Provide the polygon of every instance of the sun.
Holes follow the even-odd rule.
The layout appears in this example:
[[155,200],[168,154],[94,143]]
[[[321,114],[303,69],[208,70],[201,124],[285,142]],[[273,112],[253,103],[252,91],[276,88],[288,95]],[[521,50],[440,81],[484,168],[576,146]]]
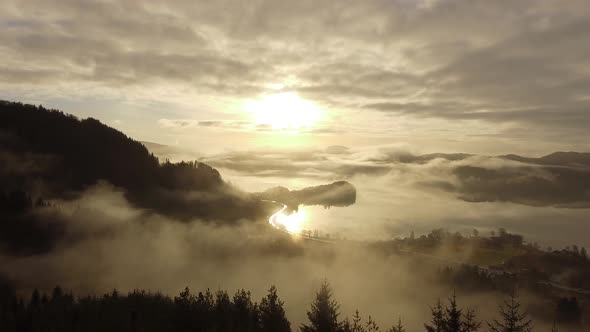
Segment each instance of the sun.
[[246,102],[244,108],[254,115],[254,120],[257,125],[268,126],[274,130],[292,130],[296,131],[306,127],[311,127],[320,119],[320,108],[314,103],[301,97],[295,92],[290,91],[288,92],[281,92],[266,94],[257,99]]

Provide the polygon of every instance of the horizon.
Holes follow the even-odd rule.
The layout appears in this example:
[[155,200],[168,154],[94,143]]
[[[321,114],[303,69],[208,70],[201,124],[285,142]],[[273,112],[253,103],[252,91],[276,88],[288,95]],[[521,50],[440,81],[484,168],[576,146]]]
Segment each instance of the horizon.
[[590,85],[590,7],[587,0],[555,1],[523,0],[254,0],[172,0],[0,0],[0,330],[9,332],[78,331],[353,332],[397,332],[575,332],[590,331]]

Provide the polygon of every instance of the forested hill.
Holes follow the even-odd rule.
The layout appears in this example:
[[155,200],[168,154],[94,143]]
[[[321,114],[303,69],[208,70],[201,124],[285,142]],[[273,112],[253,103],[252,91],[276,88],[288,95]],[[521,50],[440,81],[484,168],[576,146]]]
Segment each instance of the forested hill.
[[[0,182],[4,196],[16,191],[23,191],[33,200],[42,199],[67,198],[102,180],[125,190],[128,199],[137,206],[154,210],[160,213],[184,219],[198,218],[222,221],[234,221],[244,218],[255,218],[261,213],[256,199],[231,187],[224,182],[216,169],[199,162],[161,163],[140,143],[92,118],[82,120],[57,110],[50,110],[32,105],[4,101],[0,101]],[[203,195],[187,195],[195,191],[215,194],[203,201]]]
[[340,207],[344,207],[352,205],[356,202],[356,188],[350,183],[346,181],[339,181],[329,184],[309,187],[299,190],[290,190],[282,186],[271,188],[261,193],[255,194],[265,200],[275,200],[285,204],[292,209],[296,211],[299,205],[321,205],[325,207],[329,207],[333,206]]

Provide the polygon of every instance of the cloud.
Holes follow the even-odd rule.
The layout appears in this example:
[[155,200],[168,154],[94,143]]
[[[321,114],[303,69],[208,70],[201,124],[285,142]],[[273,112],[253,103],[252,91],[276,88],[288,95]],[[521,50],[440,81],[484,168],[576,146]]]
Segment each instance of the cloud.
[[198,121],[192,120],[181,120],[177,119],[175,120],[165,119],[161,119],[157,121],[159,125],[164,128],[182,128],[198,126]]
[[182,119],[169,119],[163,118],[158,120],[158,124],[163,128],[178,128],[182,129],[184,128],[207,127],[212,128],[235,129],[237,130],[242,129],[246,129],[252,126],[250,123],[243,121],[233,121],[211,120],[204,120]]
[[[354,246],[335,246],[297,241],[278,233],[268,225],[246,223],[230,227],[209,225],[197,222],[185,223],[139,210],[129,204],[122,193],[109,186],[100,185],[90,189],[74,200],[59,202],[59,208],[36,212],[43,214],[57,214],[63,224],[65,239],[51,251],[41,255],[12,256],[0,250],[0,274],[16,281],[20,292],[27,292],[36,287],[43,292],[49,291],[58,284],[65,289],[74,291],[78,296],[108,292],[115,288],[122,292],[140,289],[159,291],[172,296],[188,286],[192,291],[226,289],[231,293],[238,289],[251,290],[255,299],[261,298],[271,284],[277,286],[289,318],[295,326],[306,319],[305,313],[319,284],[327,278],[335,289],[336,299],[340,302],[343,316],[351,316],[356,308],[365,316],[370,314],[384,325],[391,324],[391,312],[403,314],[406,323],[416,328],[426,321],[429,314],[428,306],[451,292],[448,285],[434,281],[438,265],[417,263],[414,259],[395,255],[383,256],[361,243]],[[472,292],[459,297],[464,305],[478,305],[481,318],[489,318],[502,296],[481,292]],[[423,290],[418,294],[412,290],[417,287]],[[291,278],[295,270],[301,277]]]
[[[318,150],[298,150],[282,152],[283,151],[269,150],[237,151],[203,158],[204,161],[216,167],[228,169],[253,176],[291,177],[314,178],[318,179],[339,180],[355,173],[370,172],[378,172],[382,167],[363,162],[351,152],[346,154],[344,149],[337,149],[338,155],[332,151]],[[349,159],[330,157],[346,155]]]
[[385,148],[378,150],[354,150],[343,147],[331,147],[326,150],[288,151],[266,151],[230,152],[220,155],[207,157],[203,160],[221,169],[234,171],[247,176],[296,178],[305,179],[310,183],[318,184],[322,181],[350,180],[354,185],[356,178],[366,176],[379,178],[385,177],[390,185],[406,185],[415,190],[428,192],[433,190],[442,195],[446,193],[463,200],[471,202],[508,202],[536,206],[549,206],[579,208],[590,208],[590,165],[587,154],[579,153],[557,153],[539,158],[530,158],[513,155],[501,156],[481,156],[459,153],[452,154],[438,153],[418,155],[396,148]]
[[251,96],[267,90],[268,84],[293,77],[287,87],[328,106],[356,108],[412,117],[511,123],[551,127],[558,131],[587,128],[588,91],[590,79],[587,69],[590,49],[584,43],[590,15],[584,1],[571,1],[561,6],[535,1],[392,1],[304,1],[296,4],[285,1],[261,1],[245,4],[230,0],[207,3],[176,2],[164,5],[156,2],[38,2],[26,1],[7,1],[1,17],[2,65],[0,71],[4,87],[16,90],[24,85],[34,90],[48,84],[59,86],[80,85],[90,88],[128,89],[126,93],[134,93],[131,87],[157,92],[153,98],[164,98],[163,87],[198,95],[218,94],[229,98]]
[[332,145],[334,146],[329,146],[329,147],[325,149],[325,152],[329,154],[346,154],[350,153],[350,149],[348,147],[344,146],[336,145]]

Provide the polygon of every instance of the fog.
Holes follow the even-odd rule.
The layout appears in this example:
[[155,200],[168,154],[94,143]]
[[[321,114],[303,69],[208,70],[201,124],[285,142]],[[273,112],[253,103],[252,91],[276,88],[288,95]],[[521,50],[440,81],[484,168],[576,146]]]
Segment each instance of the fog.
[[87,321],[76,308],[86,305],[58,292],[48,300],[33,289],[48,293],[57,285],[78,296],[145,290],[172,297],[188,287],[195,292],[247,289],[257,301],[275,284],[295,332],[303,321],[320,285],[330,283],[344,319],[358,309],[365,323],[370,314],[385,332],[400,316],[408,331],[420,331],[431,318],[431,305],[457,294],[460,307],[475,309],[478,321],[488,321],[498,314],[498,304],[517,286],[521,306],[535,322],[535,332],[551,330],[551,322],[588,329],[590,300],[590,151],[590,141],[590,6],[587,0],[551,1],[428,0],[170,1],[0,0],[0,267],[0,330],[9,325],[16,331],[78,328],[84,321],[97,330],[112,330],[103,320],[122,330],[141,330],[141,323],[160,330],[147,315],[164,302],[161,325],[176,331],[202,328],[223,331],[230,327],[268,326],[247,301],[217,311],[198,311],[199,316],[218,316],[210,327],[196,318],[196,301],[162,301],[142,311],[107,303],[110,315],[90,307]]
[[[304,228],[317,229],[350,239],[363,240],[388,239],[400,236],[407,236],[413,231],[417,234],[422,234],[438,227],[470,234],[474,228],[487,235],[501,227],[524,236],[526,241],[559,249],[572,244],[590,247],[590,238],[586,237],[588,217],[586,185],[589,172],[586,166],[565,164],[560,166],[540,165],[493,157],[460,155],[429,156],[415,162],[418,157],[406,151],[386,148],[351,151],[341,148],[337,154],[330,149],[305,151],[233,153],[208,158],[209,162],[219,168],[227,180],[247,191],[254,191],[278,185],[296,189],[345,178],[357,188],[356,204],[346,208],[302,207],[308,217]],[[490,178],[476,174],[465,174],[460,171],[468,167],[483,172],[498,172]],[[576,175],[569,181],[563,170],[583,173]],[[569,195],[572,199],[566,204],[562,197]],[[273,157],[276,163],[265,163]],[[580,188],[579,196],[573,193]],[[507,192],[516,192],[508,197]]]
[[[27,292],[36,287],[47,291],[57,284],[78,294],[100,294],[116,288],[121,291],[144,289],[177,295],[186,285],[195,291],[225,289],[231,293],[243,288],[252,291],[254,299],[260,299],[271,285],[277,285],[288,316],[295,328],[306,319],[305,314],[320,284],[326,279],[330,282],[341,305],[342,316],[351,316],[357,308],[365,318],[370,314],[383,327],[390,326],[400,315],[410,329],[419,329],[429,318],[429,307],[440,298],[444,300],[455,291],[448,286],[439,284],[433,276],[439,264],[418,264],[414,258],[380,255],[355,241],[332,245],[293,239],[269,227],[266,220],[251,221],[245,220],[236,226],[217,226],[197,220],[182,222],[157,215],[131,206],[126,200],[123,192],[103,182],[91,188],[72,201],[55,202],[59,208],[47,208],[37,213],[60,214],[66,223],[64,240],[53,250],[45,254],[18,257],[2,256],[0,260],[0,272],[16,282],[21,292]],[[500,294],[482,293],[463,294],[459,291],[459,302],[478,311],[480,319],[490,319],[501,300]],[[356,221],[374,231],[375,224],[364,218]],[[329,210],[339,216],[349,210],[343,208]],[[354,220],[352,216],[341,222],[351,225]],[[350,211],[364,211],[362,201],[359,209]],[[524,302],[530,303],[523,293]]]
[[[254,299],[260,299],[271,285],[276,285],[294,330],[306,319],[306,311],[322,281],[329,281],[341,306],[342,317],[350,317],[357,308],[366,319],[370,315],[385,329],[401,316],[409,330],[418,330],[429,320],[430,306],[456,292],[461,306],[475,309],[480,320],[492,320],[502,299],[502,293],[453,288],[440,277],[440,269],[468,258],[469,249],[450,257],[450,249],[443,246],[437,254],[451,259],[421,259],[401,251],[391,255],[374,247],[375,241],[407,236],[412,232],[418,236],[439,228],[471,234],[477,228],[483,236],[503,226],[510,232],[524,235],[527,241],[557,248],[569,245],[590,246],[584,232],[589,199],[584,187],[590,173],[585,155],[552,155],[548,158],[526,158],[515,156],[479,156],[463,154],[419,154],[390,146],[355,149],[339,146],[306,150],[285,150],[231,151],[218,155],[204,156],[188,151],[176,155],[173,148],[160,147],[160,159],[168,158],[167,154],[200,162],[175,164],[161,163],[137,142],[126,147],[141,149],[138,165],[149,164],[153,173],[146,172],[136,179],[140,187],[126,181],[139,173],[137,167],[117,168],[111,178],[119,181],[118,187],[100,179],[105,173],[92,173],[87,185],[63,191],[62,195],[47,195],[48,204],[36,204],[26,195],[22,220],[32,223],[6,223],[6,227],[25,225],[4,239],[0,260],[0,275],[14,281],[22,296],[27,296],[35,287],[47,292],[57,284],[79,295],[142,289],[175,295],[188,286],[194,291],[224,289],[232,293],[240,289],[251,290]],[[349,181],[355,195],[341,207],[300,206],[307,217],[302,227],[347,240],[328,243],[290,236],[269,226],[267,218],[281,207],[262,201],[260,194],[275,186],[289,187],[276,190],[296,197],[298,202],[325,205],[325,196],[313,197],[309,194],[337,181]],[[68,183],[67,172],[48,173],[46,178],[35,176],[51,159],[7,153],[3,158],[13,164],[32,167],[4,167],[5,181],[13,182],[17,171],[34,183],[43,179]],[[539,298],[521,291],[521,301],[539,326],[553,317],[555,305],[551,298]],[[86,169],[73,165],[68,170],[83,173]],[[121,160],[126,154],[120,153],[107,160]],[[556,221],[559,225],[559,236],[555,236]]]

